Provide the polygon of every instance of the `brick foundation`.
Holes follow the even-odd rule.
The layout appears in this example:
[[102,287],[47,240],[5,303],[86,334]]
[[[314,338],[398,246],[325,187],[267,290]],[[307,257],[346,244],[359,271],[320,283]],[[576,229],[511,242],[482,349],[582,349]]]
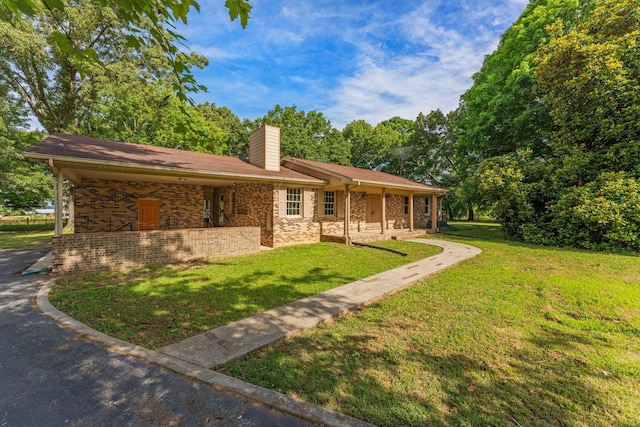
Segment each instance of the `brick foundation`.
[[52,247],[52,265],[54,273],[65,273],[94,272],[113,269],[139,267],[147,265],[180,263],[197,258],[217,258],[255,253],[260,251],[260,227],[227,227],[140,232],[132,231],[113,233],[88,233],[54,236]]

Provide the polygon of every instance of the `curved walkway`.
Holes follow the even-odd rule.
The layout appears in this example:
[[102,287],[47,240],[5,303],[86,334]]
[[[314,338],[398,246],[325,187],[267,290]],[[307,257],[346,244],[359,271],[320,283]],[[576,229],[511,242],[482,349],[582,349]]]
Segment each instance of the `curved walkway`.
[[480,249],[466,244],[434,239],[412,239],[408,241],[441,247],[443,251],[436,255],[372,276],[330,290],[221,327],[153,351],[110,337],[74,320],[56,309],[49,303],[48,296],[53,280],[44,285],[37,295],[37,303],[43,312],[64,326],[120,352],[138,357],[180,373],[193,377],[217,387],[262,403],[280,411],[301,417],[307,421],[324,425],[369,425],[363,422],[329,410],[220,374],[209,369],[217,365],[237,358],[249,352],[270,344],[287,336],[309,328],[365,306],[406,288],[430,275],[482,253]]

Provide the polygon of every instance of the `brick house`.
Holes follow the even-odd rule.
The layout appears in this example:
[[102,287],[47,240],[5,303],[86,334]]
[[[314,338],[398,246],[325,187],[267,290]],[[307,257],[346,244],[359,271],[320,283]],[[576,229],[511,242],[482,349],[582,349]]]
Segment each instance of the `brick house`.
[[[419,229],[435,232],[441,199],[446,190],[381,172],[280,156],[280,128],[263,126],[250,134],[250,153],[248,161],[232,157],[55,133],[26,152],[24,156],[33,161],[46,163],[53,172],[56,216],[53,256],[54,271],[87,271],[147,264],[182,261],[199,257],[217,257],[256,252],[261,246],[276,247],[329,240],[347,242],[373,236],[376,240]],[[62,234],[62,187],[65,179],[71,183],[74,201],[74,234]]]

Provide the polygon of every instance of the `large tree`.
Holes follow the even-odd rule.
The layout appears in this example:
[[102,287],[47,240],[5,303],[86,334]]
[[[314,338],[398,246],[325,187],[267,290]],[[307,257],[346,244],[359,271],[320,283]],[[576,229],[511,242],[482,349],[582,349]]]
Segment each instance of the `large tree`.
[[216,125],[222,131],[222,145],[225,149],[223,154],[241,158],[248,158],[248,149],[249,131],[252,125],[246,121],[243,121],[227,107],[218,107],[213,103],[206,102],[196,106],[197,112],[209,123]]
[[[135,48],[130,45],[126,24],[119,16],[115,8],[106,7],[96,0],[88,0],[77,3],[67,3],[62,11],[54,10],[31,17],[15,16],[9,21],[0,21],[0,79],[19,95],[40,123],[48,132],[63,131],[78,133],[87,133],[86,124],[104,95],[105,89],[115,85],[131,86],[132,82],[144,86],[151,82],[164,81],[167,85],[176,84],[177,78],[171,73],[170,64],[153,37],[147,34],[147,44]],[[90,49],[100,61],[99,65],[84,62],[58,46],[62,38],[69,45],[84,49]],[[206,66],[206,60],[195,55],[180,55],[181,62],[190,66]],[[147,22],[140,22],[140,26],[153,26]]]
[[538,89],[544,93],[543,101],[549,105],[556,129],[553,135],[553,148],[555,156],[562,159],[566,183],[575,184],[592,181],[603,171],[609,170],[622,171],[640,177],[640,6],[636,0],[607,0],[575,28],[567,30],[560,20],[551,27],[552,41],[540,49],[536,57],[538,64],[535,71]]
[[26,125],[27,119],[26,111],[22,108],[21,104],[10,92],[6,87],[0,84],[0,215],[20,213],[44,206],[47,200],[51,200],[51,177],[41,166],[27,161],[22,157],[21,152],[38,142],[43,136],[37,132],[25,132],[20,129]]
[[[180,21],[186,24],[188,15],[192,9],[199,11],[199,4],[194,0],[92,0],[93,5],[100,9],[110,10],[119,23],[127,45],[135,49],[142,48],[150,42],[160,48],[169,62],[175,78],[173,87],[178,98],[185,101],[188,92],[200,90],[201,86],[197,85],[184,56],[178,47],[185,41],[184,37],[175,31],[175,23]],[[13,22],[25,17],[31,21],[50,20],[51,18],[59,24],[51,33],[52,47],[70,57],[75,68],[84,77],[92,75],[96,68],[107,64],[100,48],[93,43],[85,43],[76,37],[72,28],[65,25],[64,18],[73,12],[69,12],[87,3],[86,1],[66,0],[4,0],[0,6],[0,21]],[[251,9],[248,0],[226,0],[224,5],[228,8],[231,21],[239,17],[242,28],[246,27]]]
[[549,27],[551,41],[540,46],[535,56],[537,89],[541,95],[540,100],[549,110],[555,129],[550,135],[550,149],[543,153],[527,148],[484,161],[481,170],[481,190],[494,204],[494,211],[509,233],[530,242],[564,244],[596,249],[623,249],[640,250],[640,211],[637,207],[640,172],[638,160],[640,156],[640,96],[640,56],[637,49],[640,44],[640,5],[634,0],[604,0],[587,12],[575,26],[558,21]]
[[473,77],[474,84],[461,98],[461,105],[459,115],[461,133],[458,137],[460,151],[477,163],[491,157],[514,152],[518,149],[530,148],[535,154],[542,154],[548,151],[548,146],[553,125],[548,106],[540,101],[540,95],[535,89],[535,64],[532,56],[539,46],[548,42],[549,35],[545,28],[557,20],[565,22],[570,26],[591,7],[591,0],[532,0],[521,15],[511,27],[502,35],[497,49],[485,58],[482,68]]
[[385,123],[381,123],[374,127],[363,120],[355,120],[345,126],[342,132],[343,136],[351,148],[351,164],[356,167],[368,169],[382,168],[389,161],[389,149],[396,147],[400,144],[400,138],[398,133]]

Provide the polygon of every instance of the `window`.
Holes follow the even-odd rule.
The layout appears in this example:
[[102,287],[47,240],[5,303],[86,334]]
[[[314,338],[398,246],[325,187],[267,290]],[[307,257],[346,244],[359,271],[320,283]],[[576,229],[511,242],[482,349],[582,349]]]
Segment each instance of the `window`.
[[324,194],[324,215],[327,216],[331,216],[335,215],[335,192],[333,191],[325,191]]
[[428,215],[430,214],[430,197],[425,197],[425,214]]
[[404,214],[408,214],[409,212],[409,197],[404,196]]
[[286,199],[286,216],[299,216],[301,213],[301,188],[287,188]]

